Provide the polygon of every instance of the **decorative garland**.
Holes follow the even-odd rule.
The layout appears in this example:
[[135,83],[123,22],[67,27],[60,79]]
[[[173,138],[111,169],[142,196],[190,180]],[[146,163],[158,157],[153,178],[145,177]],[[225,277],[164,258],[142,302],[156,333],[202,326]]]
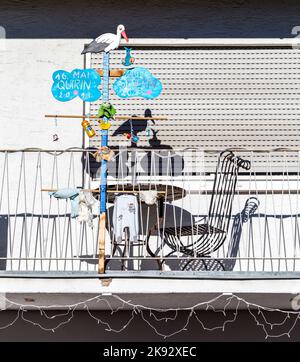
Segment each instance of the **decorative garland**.
[[[14,302],[4,297],[0,297],[5,304],[17,310],[17,315],[12,321],[2,326],[0,324],[0,329],[4,329],[13,325],[20,318],[24,321],[40,328],[45,331],[54,331],[60,327],[67,324],[73,319],[75,311],[79,308],[86,310],[89,316],[99,324],[104,325],[106,331],[120,333],[124,331],[131,323],[134,319],[138,316],[158,335],[165,339],[169,338],[184,331],[186,331],[193,316],[205,331],[209,331],[220,330],[224,332],[227,325],[236,321],[238,315],[239,307],[244,306],[253,318],[257,325],[261,327],[265,334],[265,338],[279,338],[285,336],[289,337],[295,327],[300,316],[300,311],[286,311],[275,308],[267,307],[250,302],[234,294],[221,294],[207,301],[198,303],[190,307],[183,307],[163,309],[161,308],[151,308],[140,304],[136,304],[130,300],[125,300],[117,295],[106,295],[105,298],[102,294],[71,305],[31,306],[25,305]],[[110,323],[95,316],[89,307],[90,302],[98,303],[103,302],[108,306],[111,316],[121,310],[131,310],[131,314],[127,321],[123,322],[119,328],[113,328]],[[204,323],[200,315],[204,311],[212,310],[215,313],[222,314],[223,318],[226,318],[229,311],[233,314],[233,318],[226,319],[220,325],[210,326]],[[49,328],[39,322],[33,321],[27,318],[26,313],[35,310],[39,310],[41,316],[45,318],[47,322],[57,318],[66,317],[66,320],[58,323],[53,327]],[[169,322],[176,321],[178,313],[183,311],[187,312],[187,317],[182,327],[168,333],[163,332],[157,324],[161,323],[161,329],[165,329]],[[268,321],[265,312],[277,312],[283,314],[283,319],[277,323]],[[68,310],[49,317],[50,311],[63,308]],[[287,324],[287,328],[285,332],[280,331],[276,333],[276,327],[283,327]],[[121,305],[114,309],[109,299],[111,299],[115,302],[119,302]],[[215,308],[214,304],[221,301],[223,308],[219,309]],[[156,315],[164,313],[173,314],[172,316],[167,316],[159,317]],[[234,309],[229,307],[234,304]],[[8,309],[0,309],[3,311]]]

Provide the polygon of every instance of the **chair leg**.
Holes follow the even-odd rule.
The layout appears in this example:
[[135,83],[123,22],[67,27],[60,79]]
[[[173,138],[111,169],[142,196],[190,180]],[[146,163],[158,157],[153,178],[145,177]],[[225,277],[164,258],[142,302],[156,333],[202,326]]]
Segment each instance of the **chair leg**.
[[[147,236],[146,241],[146,249],[148,253],[151,257],[155,258],[156,256],[152,251],[150,248],[149,243],[151,235],[151,229],[150,229]],[[156,259],[158,266],[158,268],[161,272],[162,270],[162,269],[164,261],[162,260]]]
[[128,266],[129,248],[129,235],[128,230],[126,227],[124,231],[125,235],[124,247],[123,251],[122,256],[122,270],[128,270]]

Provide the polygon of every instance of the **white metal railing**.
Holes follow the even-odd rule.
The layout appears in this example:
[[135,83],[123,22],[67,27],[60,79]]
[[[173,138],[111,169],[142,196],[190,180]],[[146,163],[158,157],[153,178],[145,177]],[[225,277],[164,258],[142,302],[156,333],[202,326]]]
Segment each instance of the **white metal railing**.
[[[216,272],[300,272],[299,187],[299,150],[274,150],[269,152],[256,150],[235,150],[234,154],[251,161],[250,171],[240,169],[231,213],[226,216],[230,222],[225,240],[217,250],[210,250],[207,255],[185,254],[179,247],[172,251],[167,239],[167,231],[171,228],[177,228],[176,238],[184,245],[196,243],[199,238],[198,234],[184,235],[184,230],[207,222],[215,172],[219,151],[185,150],[155,150],[123,149],[115,151],[115,157],[109,164],[108,219],[106,241],[107,270],[139,270],[141,274],[145,270]],[[62,151],[30,149],[26,150],[0,150],[0,273],[18,272],[97,272],[98,256],[98,206],[94,203],[92,225],[71,216],[71,200],[51,198],[45,189],[58,190],[69,188],[95,190],[100,186],[97,177],[100,164],[91,156],[92,150],[71,149]],[[139,221],[137,242],[130,242],[127,230],[122,233],[122,242],[114,242],[113,213],[113,200],[117,194],[126,193],[130,188],[137,197]],[[159,191],[160,200],[150,206],[141,200],[141,191],[148,188]],[[92,195],[98,198],[96,190]]]

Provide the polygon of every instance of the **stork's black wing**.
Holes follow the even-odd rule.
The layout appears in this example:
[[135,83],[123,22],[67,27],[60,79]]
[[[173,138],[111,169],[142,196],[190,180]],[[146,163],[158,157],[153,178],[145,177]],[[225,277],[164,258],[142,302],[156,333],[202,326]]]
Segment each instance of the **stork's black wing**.
[[110,44],[106,43],[97,43],[96,40],[93,40],[90,44],[85,47],[81,54],[92,53],[98,53],[104,51],[104,49]]

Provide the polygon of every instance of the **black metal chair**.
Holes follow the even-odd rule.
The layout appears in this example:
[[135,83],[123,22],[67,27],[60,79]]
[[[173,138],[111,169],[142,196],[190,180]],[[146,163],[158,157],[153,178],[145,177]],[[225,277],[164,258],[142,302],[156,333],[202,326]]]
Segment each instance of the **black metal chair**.
[[[250,161],[242,159],[230,151],[224,151],[219,156],[215,176],[212,194],[206,223],[196,224],[190,226],[168,227],[161,231],[164,242],[172,251],[167,255],[169,256],[176,252],[181,253],[190,257],[209,257],[210,254],[220,248],[227,236],[236,186],[238,173],[240,168],[249,170],[251,166]],[[183,241],[185,238],[185,244]]]

